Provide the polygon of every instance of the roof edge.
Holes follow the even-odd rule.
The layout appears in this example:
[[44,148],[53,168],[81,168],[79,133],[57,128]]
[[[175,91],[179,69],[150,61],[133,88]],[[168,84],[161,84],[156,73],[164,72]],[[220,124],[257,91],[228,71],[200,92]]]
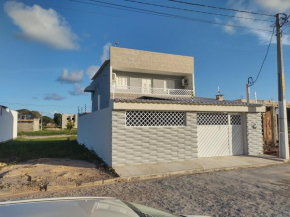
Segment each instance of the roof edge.
[[95,74],[91,79],[91,80],[95,80],[101,72],[106,66],[110,61],[111,60],[105,60],[104,62]]

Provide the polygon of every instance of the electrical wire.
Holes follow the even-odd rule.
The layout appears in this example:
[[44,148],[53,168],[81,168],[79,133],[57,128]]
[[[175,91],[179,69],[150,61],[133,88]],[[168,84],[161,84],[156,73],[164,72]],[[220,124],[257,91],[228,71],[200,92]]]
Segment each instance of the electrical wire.
[[[213,22],[213,21],[199,19],[183,16],[182,16],[171,14],[155,11],[138,8],[122,5],[111,3],[101,1],[97,0],[88,0],[96,3],[94,3],[76,0],[70,0],[70,1],[84,4],[95,5],[103,7],[107,7],[112,8],[123,10],[130,10],[134,12],[151,14],[152,15],[162,16],[178,19],[191,21],[198,22],[213,24],[223,26],[227,26],[235,28],[251,29],[252,30],[267,32],[271,32],[271,30],[262,29],[249,27],[245,26],[229,24],[217,22]],[[102,5],[98,4],[99,3],[104,4],[106,5]]]
[[17,105],[30,106],[48,107],[59,107],[66,108],[79,107],[74,105],[70,106],[66,106],[54,105],[48,105],[32,104],[19,103],[9,102],[0,102],[2,105],[2,103],[5,104],[10,104],[15,105],[13,104]]
[[246,13],[251,14],[264,16],[275,17],[275,15],[262,13],[248,11],[235,9],[231,8],[227,8],[214,6],[210,5],[201,4],[189,2],[177,0],[168,0],[168,1],[177,3],[190,5],[195,6],[211,8],[215,9],[231,11],[238,12]]
[[129,2],[140,4],[153,6],[158,7],[166,8],[171,9],[184,11],[198,13],[221,16],[234,18],[243,19],[258,21],[267,22],[273,22],[273,21],[261,19],[259,19],[248,17],[237,16],[225,14],[221,14],[217,13],[209,12],[202,11],[189,9],[183,8],[174,7],[170,6],[157,4],[145,2],[133,0],[124,0],[122,1]]
[[248,78],[248,84],[249,86],[253,86],[255,84],[259,77],[263,68],[265,61],[268,55],[269,51],[272,41],[273,36],[275,31],[275,27],[273,27],[273,29],[269,44],[268,45],[265,57],[264,58],[258,74],[255,80],[253,82],[253,78],[251,77]]
[[[122,18],[122,16],[120,16],[104,13],[95,12],[86,10],[81,10],[73,8],[64,7],[56,5],[47,4],[43,4],[41,3],[42,6],[50,7],[66,10],[75,11],[85,13],[92,14],[101,15],[115,17]],[[31,1],[29,0],[21,0],[21,2],[30,2],[31,4]],[[20,2],[19,0],[12,0],[10,1]]]

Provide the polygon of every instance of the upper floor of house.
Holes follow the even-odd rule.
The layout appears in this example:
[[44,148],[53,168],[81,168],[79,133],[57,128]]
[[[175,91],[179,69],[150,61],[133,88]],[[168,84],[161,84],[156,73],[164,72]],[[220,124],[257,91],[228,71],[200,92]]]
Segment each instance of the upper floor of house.
[[145,51],[114,47],[110,47],[110,59],[105,61],[98,71],[92,78],[92,83],[84,90],[87,92],[91,92],[92,96],[93,111],[107,107],[110,99],[117,98],[137,98],[141,96],[177,96],[190,97],[195,95],[194,74],[194,61],[193,57],[168,54]]

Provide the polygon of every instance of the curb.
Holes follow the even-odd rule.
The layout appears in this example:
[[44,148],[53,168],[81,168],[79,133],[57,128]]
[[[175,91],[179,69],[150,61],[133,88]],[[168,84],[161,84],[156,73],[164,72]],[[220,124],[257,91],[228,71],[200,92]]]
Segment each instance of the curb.
[[121,177],[110,179],[105,180],[101,180],[93,182],[85,183],[78,187],[74,185],[64,186],[55,186],[49,187],[47,192],[33,191],[29,191],[16,193],[12,194],[10,193],[0,194],[0,200],[5,199],[28,195],[33,195],[49,193],[60,191],[74,190],[91,187],[95,187],[115,184],[120,183],[132,182],[141,181],[151,180],[163,178],[174,177],[197,174],[217,172],[228,171],[240,169],[256,168],[260,168],[270,166],[282,165],[290,162],[288,161],[278,161],[280,162],[269,163],[265,164],[251,165],[231,167],[227,167],[215,169],[209,169],[189,170],[179,171],[164,173],[153,174],[147,175],[127,177]]

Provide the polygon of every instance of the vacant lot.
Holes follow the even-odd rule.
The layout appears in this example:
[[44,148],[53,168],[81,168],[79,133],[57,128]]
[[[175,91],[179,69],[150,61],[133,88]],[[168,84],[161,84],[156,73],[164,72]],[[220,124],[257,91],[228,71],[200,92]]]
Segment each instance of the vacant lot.
[[15,140],[6,143],[0,144],[0,162],[11,163],[20,162],[32,159],[47,158],[66,158],[80,160],[92,161],[99,160],[95,153],[86,148],[84,145],[79,145],[76,140],[76,136],[67,136],[69,137],[55,138],[48,138],[33,140],[23,138],[19,138]]
[[47,130],[31,132],[18,132],[18,136],[45,136],[62,135],[75,135],[77,134],[77,130],[75,129],[71,130]]
[[83,145],[77,144],[75,135],[65,138],[55,138],[35,139],[31,140],[23,138],[19,138],[16,140],[1,144],[0,145],[0,195],[30,191],[39,191],[41,185],[45,185],[49,190],[52,186],[56,187],[67,186],[80,186],[85,183],[89,183],[100,180],[112,178],[116,176],[111,172],[110,168],[105,168],[99,169],[102,162],[94,152],[88,149]]
[[147,181],[126,183],[121,183],[105,186],[86,188],[81,188],[68,191],[40,193],[36,195],[25,196],[13,199],[20,199],[50,197],[75,196],[110,196],[146,205],[173,213],[178,214],[195,214],[219,216],[290,216],[290,164],[284,164],[282,165],[269,167],[250,169],[245,169],[222,172],[175,177]]

